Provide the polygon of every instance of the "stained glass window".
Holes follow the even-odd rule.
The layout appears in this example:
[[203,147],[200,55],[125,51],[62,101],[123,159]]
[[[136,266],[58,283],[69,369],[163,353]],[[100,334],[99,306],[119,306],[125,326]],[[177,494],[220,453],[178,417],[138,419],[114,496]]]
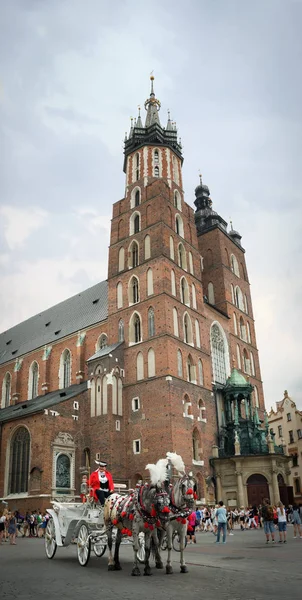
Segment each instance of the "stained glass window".
[[70,488],[70,479],[71,481],[70,472],[70,458],[65,454],[61,454],[57,457],[56,466],[56,488]]
[[28,430],[24,427],[19,427],[13,436],[11,443],[11,450],[10,455],[11,455],[9,479],[9,494],[28,492],[29,455],[30,457],[30,436]]

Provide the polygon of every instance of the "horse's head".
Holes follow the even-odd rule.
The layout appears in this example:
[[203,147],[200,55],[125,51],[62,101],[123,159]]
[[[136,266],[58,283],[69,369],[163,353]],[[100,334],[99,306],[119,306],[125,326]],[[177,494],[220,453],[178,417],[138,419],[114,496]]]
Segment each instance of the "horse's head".
[[174,499],[175,505],[179,507],[184,506],[189,509],[193,508],[194,502],[194,487],[195,483],[193,479],[191,479],[188,475],[184,474],[181,478],[176,481],[174,488]]
[[162,519],[169,518],[170,508],[169,510],[170,500],[168,493],[163,489],[163,487],[158,484],[152,490],[152,501],[153,507],[157,514]]

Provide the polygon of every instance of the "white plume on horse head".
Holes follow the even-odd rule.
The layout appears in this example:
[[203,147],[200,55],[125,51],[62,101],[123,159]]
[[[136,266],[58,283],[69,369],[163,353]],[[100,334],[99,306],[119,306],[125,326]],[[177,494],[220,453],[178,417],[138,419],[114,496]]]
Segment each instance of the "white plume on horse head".
[[175,453],[169,452],[166,453],[168,459],[174,467],[180,474],[184,474],[185,472],[185,466],[183,460],[181,456]]
[[154,485],[161,483],[165,480],[166,476],[166,468],[168,460],[166,459],[159,459],[156,464],[147,464],[145,468],[149,470],[150,474],[151,483]]

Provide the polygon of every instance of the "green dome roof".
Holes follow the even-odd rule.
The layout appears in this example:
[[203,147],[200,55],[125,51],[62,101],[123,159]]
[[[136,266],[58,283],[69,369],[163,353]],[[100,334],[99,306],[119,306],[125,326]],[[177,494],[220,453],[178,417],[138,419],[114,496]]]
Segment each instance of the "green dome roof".
[[249,384],[243,375],[241,373],[240,374],[236,368],[233,368],[230,376],[227,380],[226,385],[229,386],[239,386],[241,387],[249,385]]

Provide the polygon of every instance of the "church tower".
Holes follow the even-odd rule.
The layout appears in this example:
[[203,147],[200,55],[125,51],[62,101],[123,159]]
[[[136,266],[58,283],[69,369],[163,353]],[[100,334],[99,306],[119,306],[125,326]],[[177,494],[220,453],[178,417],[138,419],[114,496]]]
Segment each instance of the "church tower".
[[155,97],[153,76],[151,79],[151,94],[145,103],[146,117],[144,125],[141,115],[132,123],[129,135],[125,140],[124,171],[126,175],[125,197],[114,204],[109,253],[108,288],[108,330],[111,343],[124,342],[125,377],[123,391],[124,420],[128,475],[134,484],[137,478],[145,478],[145,465],[156,460],[169,449],[182,454],[188,470],[198,471],[203,465],[203,454],[206,444],[213,444],[216,421],[215,408],[211,391],[211,368],[201,278],[201,264],[194,219],[194,211],[185,203],[182,182],[182,149],[175,124],[168,113],[167,126],[163,127],[160,120],[160,101]]

